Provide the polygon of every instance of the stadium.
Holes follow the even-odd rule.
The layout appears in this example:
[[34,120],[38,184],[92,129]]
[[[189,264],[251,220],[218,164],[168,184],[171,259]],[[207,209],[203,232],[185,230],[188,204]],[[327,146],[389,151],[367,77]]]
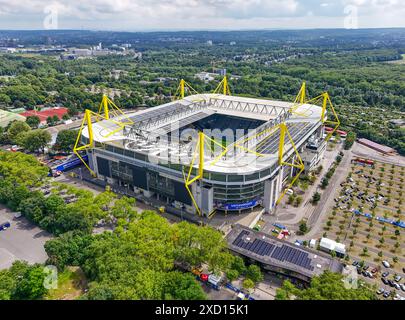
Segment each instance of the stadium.
[[[163,202],[168,206],[189,213],[209,217],[216,211],[227,213],[240,212],[260,206],[270,213],[302,172],[312,170],[323,157],[327,140],[333,132],[325,134],[324,125],[339,127],[339,121],[327,93],[306,101],[304,82],[294,102],[275,101],[234,96],[230,95],[229,88],[225,77],[214,93],[196,94],[184,80],[180,82],[178,100],[137,112],[125,114],[105,95],[98,113],[87,110],[74,150],[80,158],[85,149],[89,158],[86,165],[93,175],[111,185],[124,186],[148,199]],[[332,111],[332,119],[327,118],[328,110]],[[186,92],[194,93],[186,96]]]

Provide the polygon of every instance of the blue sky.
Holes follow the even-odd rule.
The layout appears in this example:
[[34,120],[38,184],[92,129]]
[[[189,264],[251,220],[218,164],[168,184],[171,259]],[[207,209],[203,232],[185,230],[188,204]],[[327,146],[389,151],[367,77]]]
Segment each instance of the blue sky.
[[357,27],[361,28],[384,27],[405,27],[405,0],[399,0],[218,0],[68,0],[53,1],[37,0],[0,0],[0,29],[41,29],[48,28],[71,29],[112,30],[133,31],[146,30],[219,30],[262,29],[271,28],[275,29],[328,28],[350,28]]

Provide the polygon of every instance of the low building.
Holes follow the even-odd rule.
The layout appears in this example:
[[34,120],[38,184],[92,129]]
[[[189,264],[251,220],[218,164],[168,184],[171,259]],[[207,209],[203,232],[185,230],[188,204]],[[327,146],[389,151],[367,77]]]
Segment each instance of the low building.
[[282,275],[308,284],[314,276],[318,276],[327,270],[338,273],[342,272],[343,266],[340,262],[320,252],[301,246],[297,246],[291,243],[276,238],[262,232],[258,232],[241,225],[237,224],[226,237],[229,249],[234,253],[254,262],[260,264],[263,269],[273,273]]
[[393,155],[397,154],[396,150],[390,147],[383,145],[377,143],[370,140],[364,138],[360,138],[359,140],[358,138],[358,143],[368,147],[381,153],[388,155]]
[[337,242],[333,240],[326,238],[322,238],[319,245],[321,250],[327,252],[327,253],[331,253],[332,251],[336,253],[336,256],[343,258],[346,254],[346,250],[345,245]]

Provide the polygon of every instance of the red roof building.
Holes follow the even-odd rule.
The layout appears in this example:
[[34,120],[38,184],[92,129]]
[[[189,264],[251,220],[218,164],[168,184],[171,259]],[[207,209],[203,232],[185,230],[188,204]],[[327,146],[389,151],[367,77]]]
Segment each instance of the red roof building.
[[63,115],[68,113],[68,109],[64,107],[54,107],[56,108],[52,108],[40,111],[32,110],[26,111],[19,114],[25,117],[34,116],[38,116],[40,120],[41,123],[46,123],[46,120],[49,116],[52,117],[55,115],[60,119],[62,119]]
[[398,153],[396,151],[396,150],[390,147],[376,143],[370,140],[364,138],[360,138],[359,140],[358,138],[358,143],[359,143],[377,151],[384,154],[391,155]]

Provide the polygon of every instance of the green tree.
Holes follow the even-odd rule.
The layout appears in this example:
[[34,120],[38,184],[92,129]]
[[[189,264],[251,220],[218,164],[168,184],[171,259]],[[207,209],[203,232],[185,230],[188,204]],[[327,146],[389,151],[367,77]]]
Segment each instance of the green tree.
[[250,279],[251,280],[255,283],[259,282],[263,280],[263,275],[261,271],[259,266],[252,264],[247,268],[246,273],[246,278]]
[[38,127],[40,123],[40,118],[37,116],[28,116],[26,119],[26,123],[33,129],[39,128]]
[[40,151],[44,152],[44,148],[50,143],[52,139],[51,135],[48,131],[40,129],[34,129],[36,130],[29,131],[20,135],[19,137],[20,145],[26,150],[27,150],[31,152]]
[[17,143],[19,137],[22,134],[31,130],[30,126],[26,123],[22,121],[13,121],[8,128],[7,132],[7,136],[8,140],[12,143]]
[[250,279],[245,279],[242,284],[243,288],[247,290],[247,291],[251,291],[251,289],[253,289],[255,285],[253,281]]
[[356,289],[352,288],[345,288],[343,280],[343,275],[328,271],[326,271],[319,276],[315,276],[311,281],[309,288],[300,290],[301,289],[294,290],[295,299],[300,300],[376,300],[376,296],[373,289],[367,284],[363,282]]
[[39,265],[35,265],[28,268],[27,272],[23,276],[21,280],[17,282],[16,289],[14,297],[18,299],[28,299],[30,300],[42,298],[47,292],[47,290],[44,285],[44,281],[46,275],[44,271],[43,266]]

